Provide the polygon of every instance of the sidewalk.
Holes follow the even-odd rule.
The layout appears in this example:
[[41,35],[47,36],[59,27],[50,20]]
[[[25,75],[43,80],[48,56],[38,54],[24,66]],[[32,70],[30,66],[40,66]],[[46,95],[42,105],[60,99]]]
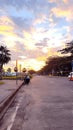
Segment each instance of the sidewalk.
[[0,85],[0,103],[5,99],[15,90],[22,84],[22,81],[20,80],[17,81],[17,85],[16,82],[16,80],[3,80],[4,84]]

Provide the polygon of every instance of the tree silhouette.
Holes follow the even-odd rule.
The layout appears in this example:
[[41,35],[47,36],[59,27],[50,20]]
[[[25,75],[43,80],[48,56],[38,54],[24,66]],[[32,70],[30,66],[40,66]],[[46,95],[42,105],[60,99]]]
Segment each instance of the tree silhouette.
[[[2,72],[3,65],[8,63],[11,59],[10,54],[11,56],[10,52],[11,51],[6,48],[8,47],[0,46],[0,72]],[[1,74],[0,73],[0,75],[1,75]]]
[[7,72],[11,72],[11,68],[9,68],[8,67]]
[[60,54],[65,54],[70,53],[73,57],[73,41],[66,43],[66,47],[64,49],[57,51],[60,52],[62,53]]
[[60,75],[68,75],[71,70],[71,62],[72,56],[66,56],[62,57],[56,56],[58,57],[51,57],[46,60],[46,65],[37,73],[42,74],[47,74]]

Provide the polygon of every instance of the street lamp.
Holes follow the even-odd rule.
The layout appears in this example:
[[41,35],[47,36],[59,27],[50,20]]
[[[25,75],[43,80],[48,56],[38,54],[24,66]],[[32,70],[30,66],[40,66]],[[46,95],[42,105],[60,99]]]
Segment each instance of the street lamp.
[[21,70],[22,65],[20,64],[19,68],[20,72],[20,79],[22,79]]
[[18,61],[16,59],[16,67],[14,67],[14,71],[16,72],[16,84],[18,84],[17,80],[17,76],[18,68]]

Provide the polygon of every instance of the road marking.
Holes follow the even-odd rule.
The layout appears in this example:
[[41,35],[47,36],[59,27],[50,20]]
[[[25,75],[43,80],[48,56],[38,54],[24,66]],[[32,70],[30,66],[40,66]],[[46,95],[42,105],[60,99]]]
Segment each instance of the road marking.
[[15,117],[17,113],[17,111],[19,107],[19,104],[16,108],[16,109],[14,113],[11,118],[11,123],[8,127],[7,130],[11,130],[12,127],[14,122]]
[[11,130],[12,127],[16,116],[18,110],[21,102],[23,98],[21,97],[19,102],[16,107],[15,111],[12,115],[10,120],[10,124],[7,128],[7,130]]

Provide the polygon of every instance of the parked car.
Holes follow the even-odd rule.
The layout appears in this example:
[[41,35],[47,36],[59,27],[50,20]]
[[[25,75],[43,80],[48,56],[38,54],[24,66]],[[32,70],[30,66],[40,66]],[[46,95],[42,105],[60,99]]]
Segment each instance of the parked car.
[[73,81],[73,72],[70,72],[69,76],[68,74],[68,79],[72,81]]

